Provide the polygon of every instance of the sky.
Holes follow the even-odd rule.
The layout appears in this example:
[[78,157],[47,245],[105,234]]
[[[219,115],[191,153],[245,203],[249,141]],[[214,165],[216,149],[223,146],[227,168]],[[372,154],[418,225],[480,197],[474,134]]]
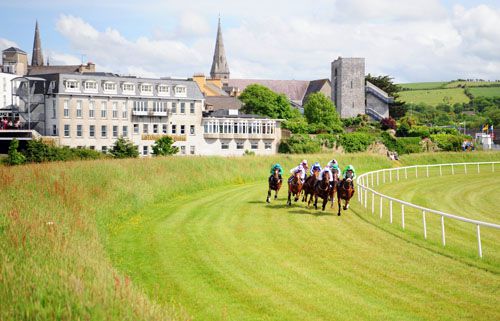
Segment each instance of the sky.
[[205,0],[147,0],[141,1],[119,0],[52,0],[48,1],[30,0],[17,1],[0,0],[0,50],[14,46],[26,51],[31,59],[35,22],[39,23],[44,59],[49,58],[51,64],[78,64],[89,61],[95,62],[97,70],[146,77],[190,77],[196,73],[209,74],[215,43],[218,16],[221,16],[224,44],[232,78],[294,79],[307,80],[330,77],[331,62],[338,57],[366,57],[366,72],[375,75],[389,75],[397,82],[443,81],[463,78],[500,79],[500,0],[287,0],[255,0],[251,1]]

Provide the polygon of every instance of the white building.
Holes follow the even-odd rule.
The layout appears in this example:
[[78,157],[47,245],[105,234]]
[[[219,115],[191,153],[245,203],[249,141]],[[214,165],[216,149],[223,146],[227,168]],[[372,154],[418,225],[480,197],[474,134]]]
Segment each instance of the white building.
[[272,154],[277,152],[277,146],[281,137],[280,121],[252,115],[238,115],[238,111],[218,111],[211,113],[205,111],[204,97],[196,83],[190,80],[134,78],[102,73],[71,73],[63,74],[36,75],[46,80],[45,104],[31,113],[39,122],[36,128],[42,135],[52,137],[58,145],[73,147],[85,147],[108,152],[118,137],[126,137],[136,145],[143,156],[151,155],[155,141],[166,134],[175,140],[174,146],[179,147],[179,154],[204,155],[242,155],[246,149],[259,154]]
[[0,109],[11,105],[12,103],[12,91],[11,80],[16,77],[17,77],[17,75],[9,73],[0,73]]

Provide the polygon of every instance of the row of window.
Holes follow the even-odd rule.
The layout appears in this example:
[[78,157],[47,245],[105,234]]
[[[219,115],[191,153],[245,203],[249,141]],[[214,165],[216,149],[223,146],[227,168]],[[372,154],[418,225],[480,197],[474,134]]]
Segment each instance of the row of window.
[[[149,109],[150,101],[141,100],[139,101],[133,101],[133,111],[140,112],[147,112]],[[152,101],[152,110],[155,112],[166,112],[168,108],[168,103],[161,101]],[[186,114],[186,103],[181,101],[178,105],[176,102],[171,102],[171,113],[176,115],[178,110],[177,108],[179,104],[179,114]],[[195,102],[190,102],[189,105],[189,110],[190,114],[195,114]]]
[[[236,149],[241,150],[245,149],[244,148],[244,142],[242,141],[236,141]],[[251,149],[254,150],[258,149],[259,147],[258,141],[251,141],[250,144]],[[229,148],[229,142],[223,142],[225,141],[221,142],[221,149],[224,150],[228,150]],[[271,150],[272,148],[272,144],[269,142],[265,142],[264,144],[264,148],[267,150]]]
[[[75,91],[80,90],[80,81],[71,79],[67,80],[64,80],[63,83],[66,89],[70,91]],[[98,90],[98,82],[94,80],[87,80],[83,82],[83,87],[84,91],[88,91],[95,92]],[[104,81],[102,84],[103,91],[116,93],[118,86],[117,82],[109,81]],[[137,86],[141,94],[152,94],[153,92],[154,85],[150,83],[142,83]],[[159,95],[170,95],[171,91],[171,86],[164,84],[157,84],[156,88]],[[125,82],[121,84],[121,88],[122,92],[127,93],[135,93],[136,85],[137,84]],[[185,95],[187,92],[187,88],[182,85],[173,85],[173,92],[177,95]]]
[[[151,146],[145,145],[142,146],[142,148],[136,145],[137,150],[143,155],[146,156],[153,152]],[[189,145],[189,154],[194,155],[196,151],[196,150],[195,146],[191,145],[190,147]],[[107,153],[111,148],[112,147],[105,146],[101,146],[101,150],[103,153]],[[185,155],[186,155],[186,150],[187,150],[186,146],[180,146],[180,154]],[[92,150],[96,150],[95,146],[92,145],[88,147]],[[77,146],[77,148],[84,148],[84,146]]]
[[219,133],[254,134],[274,134],[275,128],[275,123],[271,122],[258,122],[254,121],[250,122],[242,121],[221,121],[216,120],[212,121],[204,121],[204,133]]
[[[149,124],[142,124],[142,134],[167,134],[168,132],[166,124],[152,124],[151,131],[150,130]],[[185,125],[179,125],[179,127],[175,124],[171,126],[171,134],[176,135],[185,135],[187,126]],[[92,138],[96,138],[96,125],[88,125],[88,137]],[[100,137],[104,138],[108,137],[108,125],[100,125],[101,133]],[[116,138],[120,136],[119,129],[120,126],[114,125],[109,127],[113,128],[112,129],[112,137]],[[64,128],[64,137],[71,137],[71,125],[65,123]],[[83,137],[83,125],[76,125],[76,137]],[[133,134],[140,134],[140,124],[133,124]],[[128,137],[128,126],[124,125],[122,128],[121,136]],[[190,124],[189,129],[189,135],[195,135],[195,126]],[[57,137],[57,126],[53,124],[52,130],[52,134]]]

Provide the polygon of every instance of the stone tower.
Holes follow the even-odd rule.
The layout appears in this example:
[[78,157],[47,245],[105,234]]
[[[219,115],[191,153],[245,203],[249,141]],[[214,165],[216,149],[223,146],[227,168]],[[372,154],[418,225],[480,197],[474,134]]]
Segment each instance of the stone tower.
[[44,65],[42,52],[40,36],[39,31],[38,22],[36,22],[35,32],[34,39],[33,47],[32,60],[31,66],[42,66]]
[[218,26],[216,42],[212,65],[210,75],[212,79],[221,79],[223,85],[227,85],[229,78],[230,74],[226,58],[222,35],[220,17],[218,21]]
[[331,80],[332,88],[332,99],[341,118],[355,117],[359,114],[365,114],[365,62],[364,58],[339,58],[332,62]]

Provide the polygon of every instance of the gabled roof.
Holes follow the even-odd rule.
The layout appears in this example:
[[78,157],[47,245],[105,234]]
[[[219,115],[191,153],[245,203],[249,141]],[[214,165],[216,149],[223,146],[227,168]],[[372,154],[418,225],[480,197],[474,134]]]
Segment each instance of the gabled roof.
[[15,52],[25,54],[27,53],[22,50],[18,48],[14,47],[9,47],[11,48],[8,48],[2,51],[5,52]]
[[241,101],[238,98],[230,96],[209,96],[205,98],[205,100],[206,105],[211,105],[213,110],[228,109],[240,109],[243,105]]
[[317,79],[319,80],[314,80],[310,81],[310,82],[305,95],[304,98],[315,92],[319,92],[327,83],[331,88],[331,84],[329,79]]

